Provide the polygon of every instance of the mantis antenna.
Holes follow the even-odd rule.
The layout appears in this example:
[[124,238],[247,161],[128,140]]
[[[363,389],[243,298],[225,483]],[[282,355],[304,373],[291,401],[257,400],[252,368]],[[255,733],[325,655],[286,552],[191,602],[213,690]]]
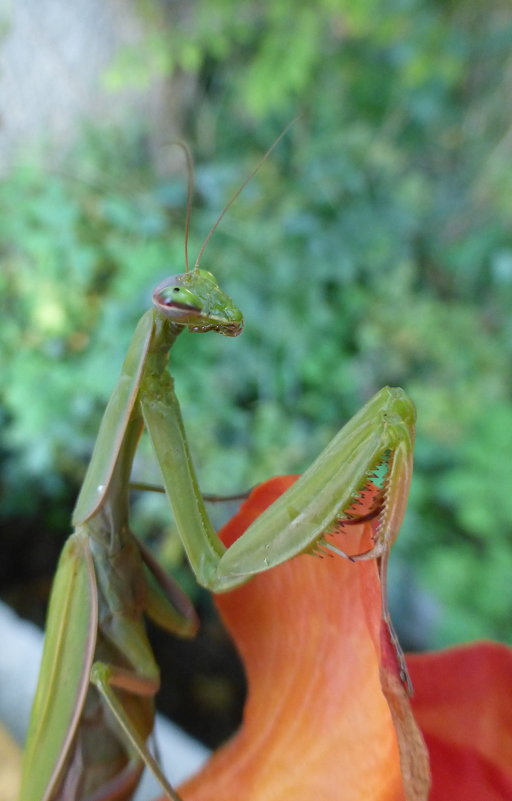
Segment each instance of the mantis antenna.
[[188,186],[187,191],[186,219],[185,223],[184,246],[185,265],[186,267],[185,272],[189,272],[188,244],[190,223],[192,199],[194,190],[194,173],[193,160],[188,146],[183,141],[177,141],[174,143],[183,150],[186,159],[187,177],[187,182]]
[[[302,115],[300,114],[291,120],[282,131],[241,185],[230,198],[219,215],[206,237],[202,245],[194,266],[194,270],[199,269],[200,261],[208,243],[224,216],[247,185],[252,179],[262,166],[268,157],[288,131],[297,121]],[[191,172],[191,168],[188,163],[189,158],[191,162],[190,154],[186,148],[184,148],[187,155],[187,168],[190,178]],[[187,239],[189,216],[189,208],[187,204],[187,226],[185,239]],[[188,269],[188,261],[187,263],[187,271]],[[185,247],[187,251],[187,245]]]

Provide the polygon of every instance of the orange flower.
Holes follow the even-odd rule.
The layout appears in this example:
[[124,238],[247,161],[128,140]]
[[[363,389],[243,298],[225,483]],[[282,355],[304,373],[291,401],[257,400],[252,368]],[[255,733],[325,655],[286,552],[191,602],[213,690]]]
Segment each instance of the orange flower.
[[[393,653],[382,634],[380,583],[376,561],[353,563],[339,557],[316,558],[304,554],[255,578],[236,590],[217,596],[217,605],[246,665],[248,693],[241,730],[214,755],[202,771],[179,789],[184,801],[395,801],[427,799],[428,773],[422,741],[412,718]],[[294,481],[293,477],[275,479],[257,488],[235,518],[223,529],[222,536],[227,546],[239,536],[251,522]],[[371,525],[350,526],[334,535],[338,546],[353,553],[367,548]]]
[[[388,629],[381,619],[380,580],[376,561],[352,563],[339,557],[318,559],[305,554],[256,577],[242,587],[217,597],[216,602],[245,663],[248,681],[248,694],[241,730],[213,756],[207,765],[179,789],[184,801],[420,801],[504,801],[512,798],[512,650],[490,642],[407,658],[415,692],[412,707],[426,739],[432,764],[433,786],[429,796],[425,751],[398,673],[398,665]],[[241,535],[250,522],[294,481],[293,477],[275,479],[257,488],[235,518],[223,530],[222,537],[227,546]],[[333,537],[341,549],[354,553],[367,548],[372,524],[345,527]]]

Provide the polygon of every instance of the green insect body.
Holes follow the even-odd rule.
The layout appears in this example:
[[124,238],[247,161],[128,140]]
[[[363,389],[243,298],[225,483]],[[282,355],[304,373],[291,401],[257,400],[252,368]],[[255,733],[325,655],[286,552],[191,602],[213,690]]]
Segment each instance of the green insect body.
[[198,582],[213,592],[225,591],[298,554],[334,548],[323,536],[341,521],[375,470],[385,463],[386,471],[377,533],[372,548],[350,559],[379,558],[384,580],[387,555],[404,515],[412,467],[415,414],[413,405],[401,389],[385,388],[376,394],[337,435],[299,480],[279,499],[227,550],[221,542],[209,519],[199,488],[168,366],[168,354],[181,331],[214,331],[234,337],[243,329],[243,317],[209,272],[197,268],[165,280],[153,293],[154,306],[139,322],[105,414],[73,517],[75,529],[64,548],[52,592],[43,658],[24,761],[21,801],[129,801],[145,765],[152,770],[170,799],[180,801],[148,746],[154,722],[154,697],[159,687],[159,672],[145,633],[144,614],[175,635],[192,636],[198,624],[190,602],[131,533],[129,526],[129,483],[133,459],[142,429],[148,429],[184,548]]

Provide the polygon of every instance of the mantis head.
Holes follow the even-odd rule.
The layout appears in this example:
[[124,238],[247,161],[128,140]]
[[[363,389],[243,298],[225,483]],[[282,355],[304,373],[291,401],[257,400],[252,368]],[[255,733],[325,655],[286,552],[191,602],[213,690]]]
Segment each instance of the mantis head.
[[237,336],[242,332],[244,323],[242,314],[232,301],[219,287],[213,274],[199,267],[202,256],[210,239],[228,210],[283,137],[299,117],[295,117],[284,129],[246,179],[231,197],[211,228],[202,245],[193,270],[189,270],[188,245],[188,238],[193,190],[193,166],[191,154],[187,146],[182,142],[175,142],[182,149],[186,158],[188,181],[188,188],[184,248],[186,272],[166,278],[153,292],[153,303],[163,316],[178,325],[187,327],[191,332],[204,332],[212,330],[228,336]]
[[185,326],[192,332],[216,331],[227,336],[237,336],[242,332],[244,323],[242,314],[229,297],[220,289],[215,278],[210,272],[197,268],[191,271],[172,276],[164,280],[153,292],[153,303],[162,315],[178,325]]

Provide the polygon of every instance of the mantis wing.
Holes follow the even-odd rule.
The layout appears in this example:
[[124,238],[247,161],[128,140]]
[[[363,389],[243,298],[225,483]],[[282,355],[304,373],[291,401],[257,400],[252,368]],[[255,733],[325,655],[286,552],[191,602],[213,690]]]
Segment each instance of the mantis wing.
[[121,370],[121,375],[111,396],[103,417],[90,462],[77,502],[73,515],[73,524],[78,525],[86,521],[95,513],[106,496],[116,462],[137,397],[139,390],[142,372],[154,329],[154,312],[150,310],[143,315],[138,324]]
[[51,596],[40,675],[34,703],[24,758],[23,781],[19,801],[49,801],[58,781],[72,742],[87,693],[96,640],[98,617],[97,593],[93,563],[86,538],[76,534],[69,538],[62,553]]

